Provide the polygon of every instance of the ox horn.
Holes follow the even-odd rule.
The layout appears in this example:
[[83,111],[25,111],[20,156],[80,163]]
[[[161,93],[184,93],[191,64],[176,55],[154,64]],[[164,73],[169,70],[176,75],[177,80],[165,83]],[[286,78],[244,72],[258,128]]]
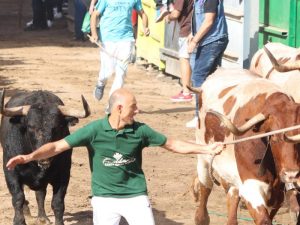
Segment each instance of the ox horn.
[[300,141],[300,134],[294,135],[295,136],[290,136],[285,133],[284,134],[284,139],[286,142],[293,143],[299,143]]
[[209,110],[208,113],[211,113],[218,117],[222,122],[233,134],[238,136],[243,134],[245,133],[252,127],[256,124],[260,122],[265,120],[266,118],[262,113],[258,114],[257,115],[253,117],[240,127],[239,128],[234,125],[229,119],[220,113],[213,110]]
[[91,114],[89,105],[88,104],[86,100],[83,95],[81,95],[83,107],[85,109],[81,111],[69,108],[70,107],[62,106],[58,106],[58,107],[62,114],[66,116],[70,116],[78,118],[85,118],[89,116]]
[[2,115],[9,117],[16,116],[27,115],[28,112],[30,108],[30,105],[25,105],[16,107],[6,108],[4,106],[5,88],[4,90],[3,88],[0,94],[0,111]]
[[267,48],[268,47],[264,46],[264,50],[269,58],[275,70],[277,70],[279,72],[287,72],[293,70],[299,70],[300,68],[300,61],[297,61],[293,63],[288,63],[282,64],[278,63],[278,62],[273,55]]
[[200,94],[202,89],[200,88],[190,87],[192,86],[186,85],[187,88],[191,91],[195,93]]

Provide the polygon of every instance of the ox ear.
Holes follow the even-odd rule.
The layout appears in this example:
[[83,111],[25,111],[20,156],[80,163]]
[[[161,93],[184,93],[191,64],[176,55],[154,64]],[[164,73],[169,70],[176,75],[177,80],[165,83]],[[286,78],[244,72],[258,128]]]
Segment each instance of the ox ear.
[[80,120],[76,117],[69,116],[65,116],[65,119],[68,125],[68,126],[72,126],[76,125],[79,121]]

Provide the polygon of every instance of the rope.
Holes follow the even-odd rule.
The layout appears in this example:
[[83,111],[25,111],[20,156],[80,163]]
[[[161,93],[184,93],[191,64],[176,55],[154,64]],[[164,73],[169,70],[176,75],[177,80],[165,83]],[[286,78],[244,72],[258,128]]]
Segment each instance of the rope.
[[293,126],[276,130],[269,132],[261,134],[255,135],[248,137],[243,138],[236,140],[226,142],[222,143],[225,145],[236,144],[241,142],[245,142],[246,141],[260,138],[270,136],[276,134],[287,132],[293,130],[300,129],[300,125],[296,125],[294,126]]

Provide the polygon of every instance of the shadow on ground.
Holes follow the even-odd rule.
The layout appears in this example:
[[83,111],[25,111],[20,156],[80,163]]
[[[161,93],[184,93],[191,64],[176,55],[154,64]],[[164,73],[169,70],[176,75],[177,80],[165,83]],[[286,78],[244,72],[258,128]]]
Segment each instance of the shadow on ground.
[[[93,223],[92,218],[93,214],[91,210],[85,210],[87,211],[83,211],[74,213],[65,213],[64,217],[66,222],[71,222],[72,225],[92,225]],[[183,223],[178,223],[168,219],[165,216],[165,212],[156,210],[157,209],[153,209],[154,217],[155,217],[156,225],[183,225]],[[121,225],[128,225],[128,224],[124,218],[122,218],[120,224]]]

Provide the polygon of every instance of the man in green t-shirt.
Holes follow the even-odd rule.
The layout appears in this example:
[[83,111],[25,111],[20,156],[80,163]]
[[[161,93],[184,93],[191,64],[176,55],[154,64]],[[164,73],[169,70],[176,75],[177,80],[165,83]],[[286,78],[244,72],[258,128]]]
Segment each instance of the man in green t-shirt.
[[171,151],[184,154],[199,154],[203,153],[212,154],[219,153],[222,149],[222,143],[216,143],[209,145],[202,145],[168,138],[162,134],[157,132],[145,124],[135,121],[134,117],[138,112],[137,102],[133,94],[125,89],[117,89],[111,96],[109,100],[109,106],[111,113],[104,118],[90,123],[61,140],[43,145],[38,149],[27,155],[20,155],[10,159],[6,166],[8,169],[12,169],[19,164],[24,164],[34,160],[38,160],[48,158],[74,147],[82,146],[86,146],[89,151],[90,165],[92,173],[92,192],[93,220],[95,225],[114,225],[119,224],[121,216],[125,217],[130,225],[155,225],[149,200],[147,196],[147,190],[145,178],[142,168],[142,151],[144,147],[153,146],[160,146]]

